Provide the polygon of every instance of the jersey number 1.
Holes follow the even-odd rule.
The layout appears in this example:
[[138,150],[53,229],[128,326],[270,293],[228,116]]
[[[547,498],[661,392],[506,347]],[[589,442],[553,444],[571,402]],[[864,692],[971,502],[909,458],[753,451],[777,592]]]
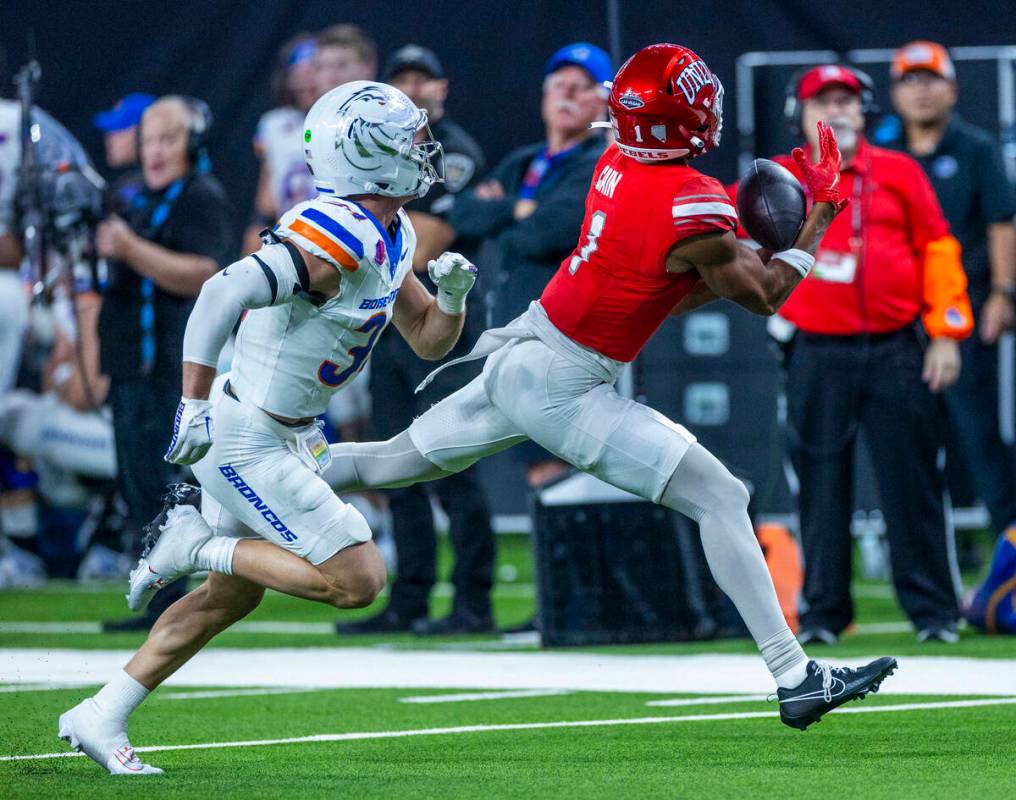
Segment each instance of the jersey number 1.
[[606,213],[601,211],[597,211],[593,215],[590,221],[586,244],[583,246],[578,255],[573,256],[569,264],[569,273],[573,275],[575,274],[583,262],[588,260],[589,256],[596,251],[598,246],[597,239],[602,233],[606,218]]
[[356,374],[362,368],[375,344],[387,321],[386,313],[382,312],[371,316],[357,331],[370,334],[366,344],[350,348],[349,354],[353,358],[348,367],[338,372],[340,366],[329,360],[323,361],[318,370],[318,377],[321,383],[333,388],[337,388]]

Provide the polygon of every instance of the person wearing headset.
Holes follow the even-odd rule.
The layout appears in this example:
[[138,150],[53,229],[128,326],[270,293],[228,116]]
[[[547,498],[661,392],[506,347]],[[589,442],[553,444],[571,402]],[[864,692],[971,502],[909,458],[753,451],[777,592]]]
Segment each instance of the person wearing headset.
[[[805,71],[787,88],[787,123],[807,137],[806,152],[817,160],[816,124],[821,120],[833,127],[842,155],[840,191],[852,204],[833,221],[817,252],[814,270],[779,311],[793,335],[787,346],[787,392],[791,449],[800,482],[800,519],[805,568],[800,640],[833,643],[852,621],[850,520],[853,510],[853,453],[857,430],[864,429],[878,483],[892,557],[892,576],[899,601],[922,641],[956,642],[958,577],[943,506],[943,481],[937,463],[942,427],[939,394],[955,382],[961,369],[958,342],[970,334],[973,320],[957,241],[951,234],[933,190],[921,167],[908,155],[871,146],[864,136],[866,122],[876,111],[871,77],[843,65],[821,65]],[[800,169],[788,155],[774,159],[800,177]]]
[[[102,371],[110,378],[109,395],[117,453],[119,489],[127,505],[135,559],[141,550],[141,528],[159,511],[165,485],[175,480],[174,468],[161,458],[170,437],[164,421],[173,418],[181,391],[179,368],[185,324],[203,283],[228,261],[232,242],[227,195],[218,180],[210,174],[205,142],[212,117],[205,103],[195,99],[170,94],[149,105],[140,120],[138,144],[144,184],[122,216],[111,216],[97,226],[96,244],[99,255],[107,260],[110,272],[99,320]],[[148,615],[104,625],[106,631],[150,627],[161,612],[186,591],[182,581],[150,605]]]

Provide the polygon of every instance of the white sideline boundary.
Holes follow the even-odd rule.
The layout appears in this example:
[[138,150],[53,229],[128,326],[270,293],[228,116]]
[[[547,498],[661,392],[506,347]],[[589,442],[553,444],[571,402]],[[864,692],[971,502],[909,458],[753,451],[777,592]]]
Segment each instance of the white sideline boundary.
[[305,693],[321,690],[313,687],[277,687],[275,688],[241,689],[209,690],[189,692],[161,692],[153,696],[158,700],[188,700],[195,699],[199,700],[236,697],[271,695]]
[[[489,652],[338,647],[242,648],[213,647],[203,650],[168,680],[166,687],[242,689],[279,687],[416,689],[463,692],[541,689],[685,695],[763,694],[773,691],[773,682],[761,658],[753,654],[637,655],[590,652]],[[901,656],[899,673],[883,684],[884,694],[1016,697],[1016,659],[988,659],[924,656]],[[106,683],[134,654],[129,650],[0,648],[0,683],[96,685]],[[829,659],[832,666],[856,666],[863,657]]]
[[[253,634],[274,635],[301,634],[335,636],[335,622],[291,621],[255,621],[239,621],[218,635],[227,636],[234,634]],[[0,621],[0,634],[102,634],[102,623],[98,621],[69,621],[63,622],[41,621]],[[904,620],[878,623],[863,623],[853,626],[848,634],[889,634],[913,632],[913,626]],[[539,636],[504,634],[499,638],[487,639],[473,646],[522,647],[539,644]]]
[[738,695],[715,697],[666,699],[662,700],[649,701],[645,704],[650,707],[678,707],[736,703],[760,701],[766,701],[773,693],[768,694]]
[[[425,729],[322,734],[274,739],[170,745],[145,746],[134,748],[138,753],[268,746],[278,745],[396,738],[493,732],[522,731],[551,729],[626,726],[711,721],[720,721],[778,717],[778,711],[765,711],[695,715],[648,717],[639,718],[475,725]],[[941,709],[953,709],[1016,704],[1016,697],[840,708],[830,713],[836,714],[859,713],[889,713]],[[70,752],[0,756],[0,761],[38,760],[69,757],[81,757],[84,753]]]
[[396,700],[401,703],[414,704],[428,704],[479,701],[489,700],[516,699],[555,696],[570,694],[569,690],[518,690],[514,691],[482,692],[401,697]]

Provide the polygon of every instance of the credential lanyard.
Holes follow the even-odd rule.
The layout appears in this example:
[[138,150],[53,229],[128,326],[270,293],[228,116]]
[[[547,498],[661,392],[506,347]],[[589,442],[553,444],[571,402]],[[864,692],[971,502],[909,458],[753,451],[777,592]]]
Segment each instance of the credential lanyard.
[[[141,343],[141,369],[143,375],[150,375],[153,371],[157,352],[156,341],[155,284],[149,277],[142,277],[140,287],[142,303],[140,311]],[[145,238],[151,239],[167,221],[173,205],[181,194],[188,180],[188,176],[176,180],[167,188],[151,213],[148,226],[143,232]],[[134,198],[132,205],[140,210],[145,209],[150,201],[146,192],[139,192]]]

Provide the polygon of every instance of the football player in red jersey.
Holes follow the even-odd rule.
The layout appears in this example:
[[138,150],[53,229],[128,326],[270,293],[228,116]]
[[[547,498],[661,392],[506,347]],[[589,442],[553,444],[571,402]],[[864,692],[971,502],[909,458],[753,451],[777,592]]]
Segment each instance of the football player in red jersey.
[[811,269],[818,244],[834,216],[847,204],[837,190],[840,157],[831,129],[820,128],[822,160],[812,165],[799,150],[794,154],[815,202],[793,247],[766,260],[736,240],[737,214],[720,182],[693,169],[688,162],[719,144],[723,93],[721,83],[694,52],[674,44],[660,44],[641,49],[620,69],[612,85],[609,104],[616,143],[605,150],[592,179],[580,241],[530,309],[506,327],[485,332],[467,359],[487,357],[483,374],[415,420],[408,430],[386,442],[335,445],[326,479],[340,492],[402,486],[463,470],[480,459],[529,438],[574,466],[622,489],[686,514],[698,522],[711,573],[737,606],[777,683],[783,722],[802,729],[836,706],[873,691],[897,664],[887,657],[857,669],[840,669],[808,660],[786,623],[747,514],[747,490],[690,432],[652,409],[620,396],[613,386],[625,362],[630,362],[669,314],[681,313],[717,297],[727,298],[759,314],[773,314]]

